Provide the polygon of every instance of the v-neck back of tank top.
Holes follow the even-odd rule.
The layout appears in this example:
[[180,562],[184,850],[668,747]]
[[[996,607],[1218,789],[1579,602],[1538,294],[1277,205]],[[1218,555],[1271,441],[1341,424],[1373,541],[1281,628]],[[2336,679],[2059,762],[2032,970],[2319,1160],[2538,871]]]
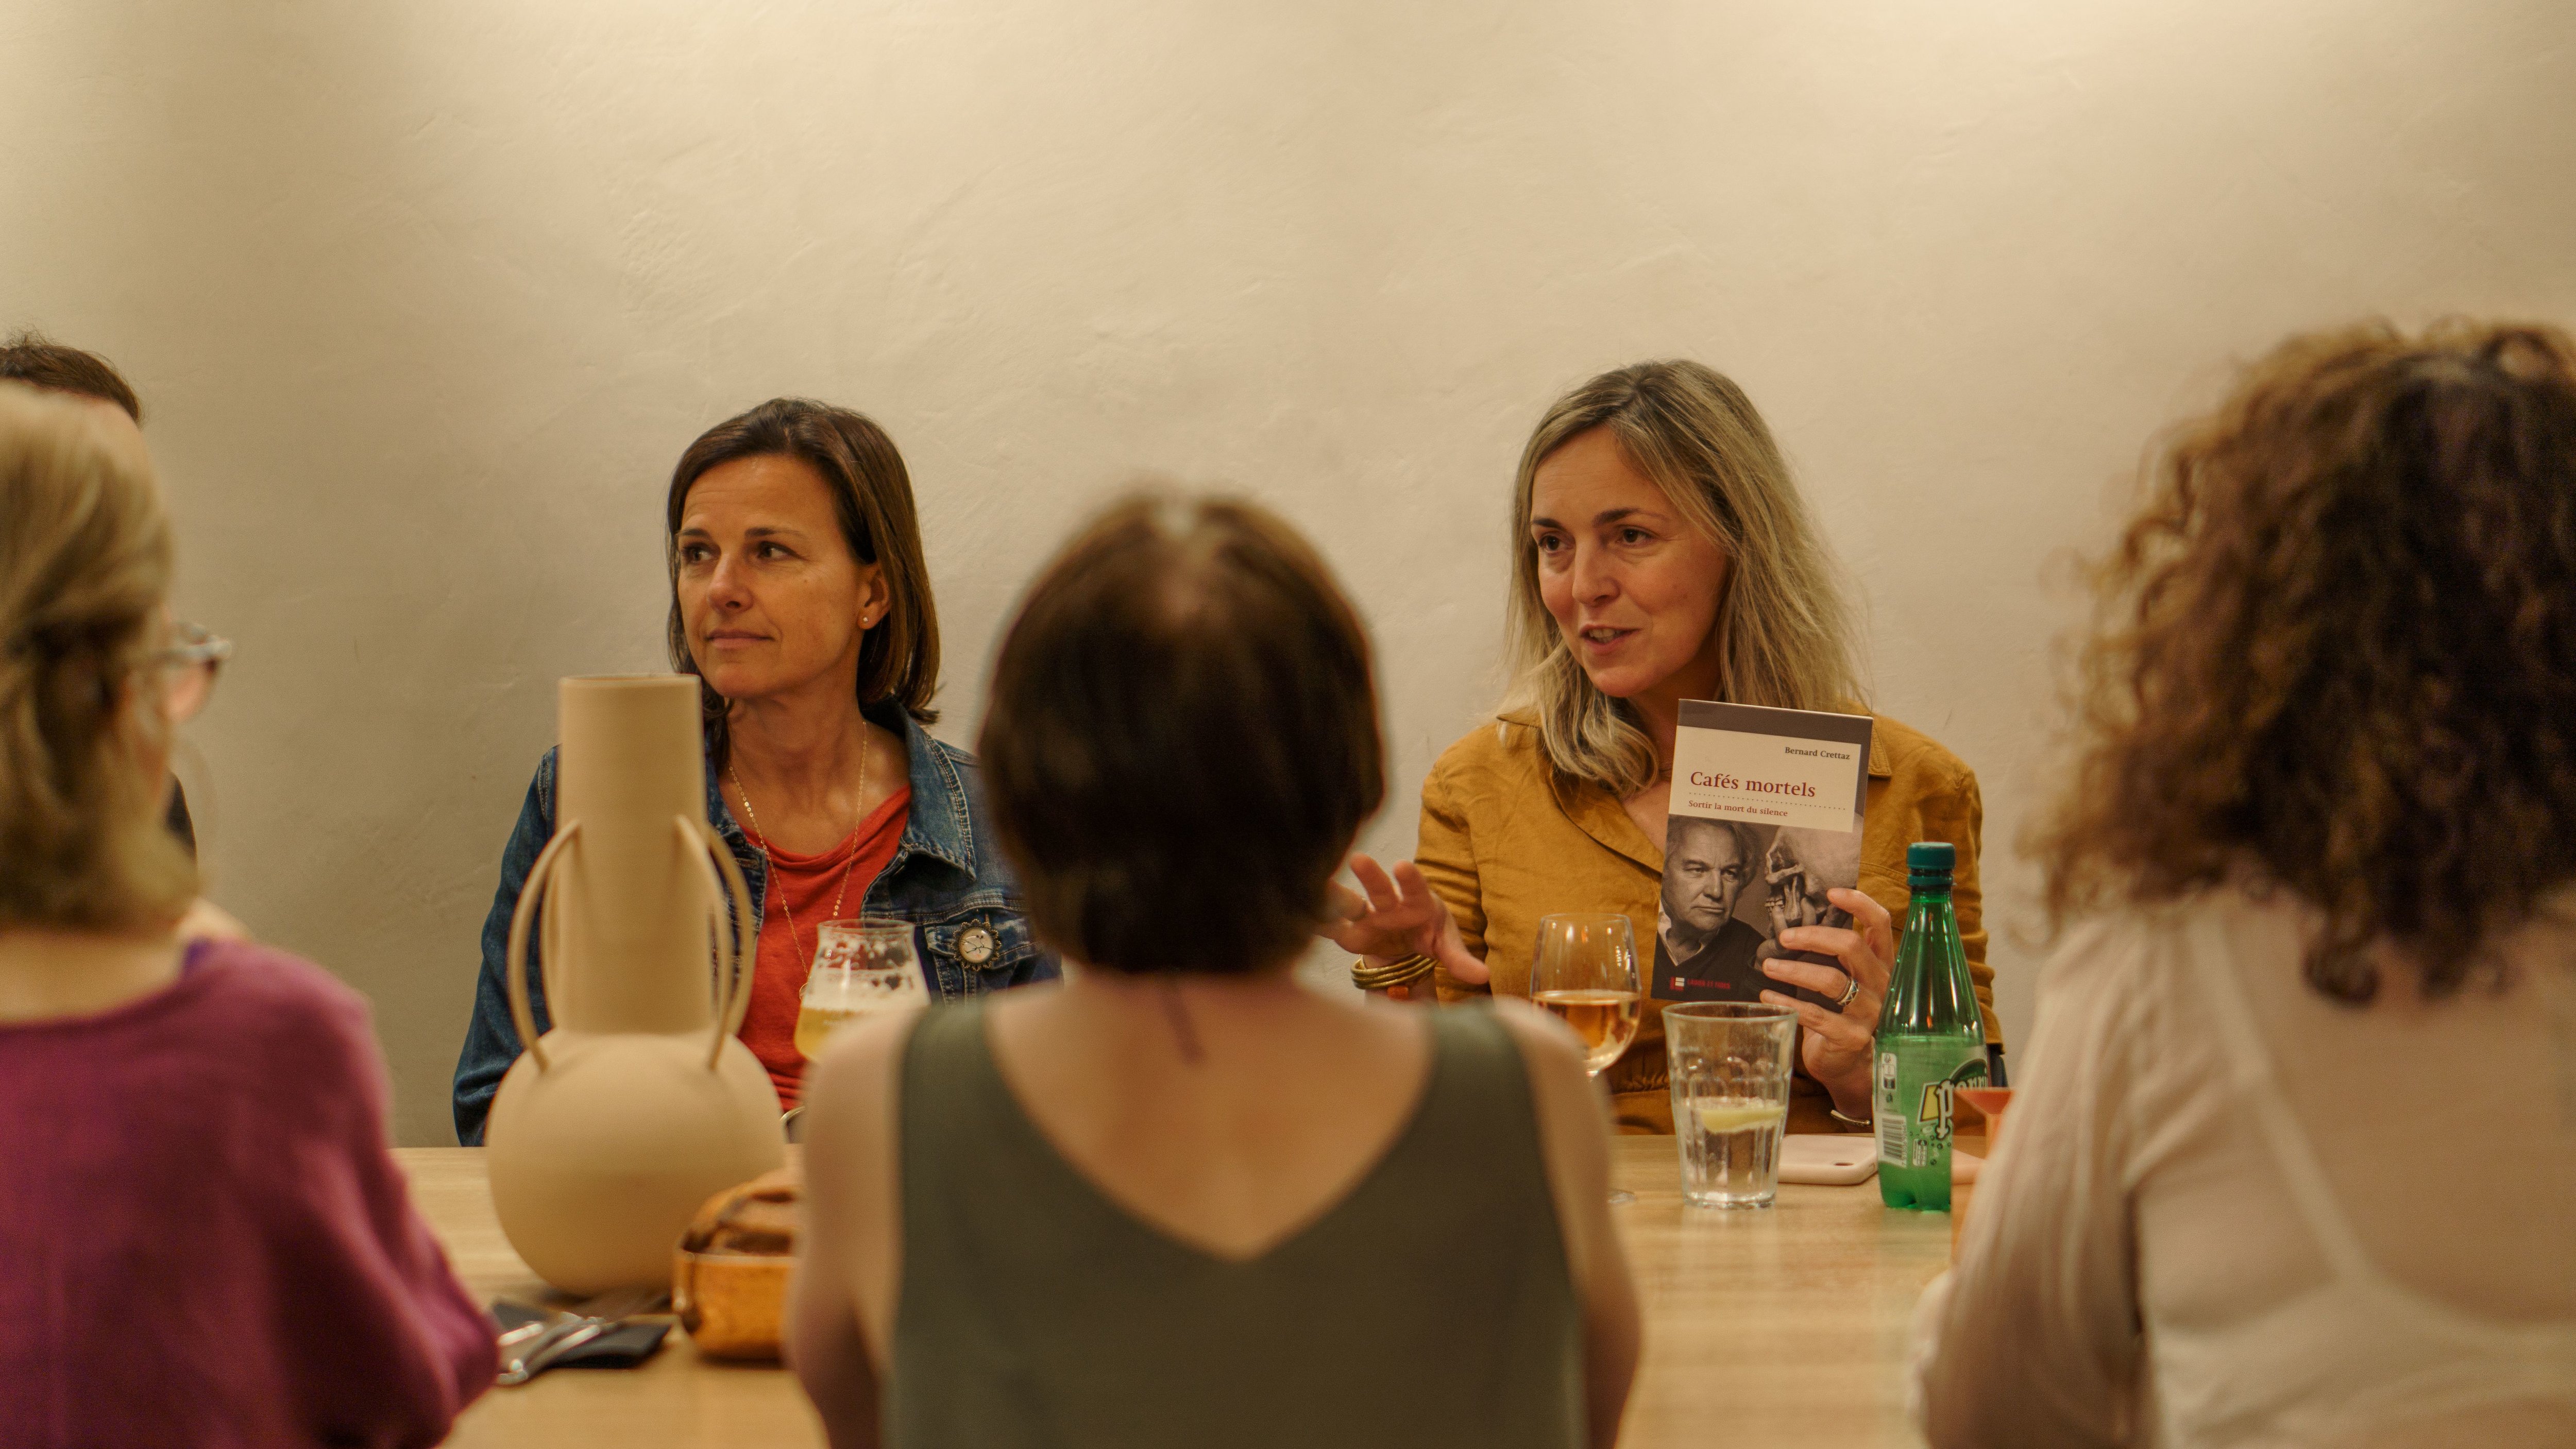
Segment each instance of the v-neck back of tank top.
[[[974,1445],[981,1449],[1094,1446],[1474,1446],[1478,1449],[1559,1449],[1582,1441],[1581,1326],[1519,1049],[1489,1011],[1466,1007],[1434,1012],[1432,1072],[1414,1116],[1367,1176],[1319,1217],[1251,1260],[1222,1259],[1163,1233],[1109,1199],[1055,1149],[1017,1103],[992,1056],[979,1003],[930,1011],[907,1045],[901,1085],[902,1261],[886,1419],[891,1446]],[[1413,1370],[1436,1347],[1446,1368],[1434,1377]]]

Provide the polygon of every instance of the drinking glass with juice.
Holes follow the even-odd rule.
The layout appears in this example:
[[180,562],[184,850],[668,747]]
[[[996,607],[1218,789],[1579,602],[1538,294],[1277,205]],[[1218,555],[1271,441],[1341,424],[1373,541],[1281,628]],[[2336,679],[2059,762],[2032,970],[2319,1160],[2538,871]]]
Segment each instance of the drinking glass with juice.
[[[1564,913],[1547,915],[1540,920],[1530,979],[1531,1001],[1563,1019],[1586,1045],[1586,1072],[1596,1079],[1630,1046],[1639,1030],[1643,995],[1633,928],[1626,916],[1613,913]],[[1635,1201],[1634,1194],[1617,1188],[1608,1199],[1615,1205]]]
[[1596,1078],[1620,1057],[1636,1037],[1640,1022],[1642,995],[1633,930],[1626,916],[1615,914],[1551,914],[1541,920],[1530,985],[1531,1000],[1566,1022],[1587,1046],[1586,1071]]
[[818,1057],[831,1033],[862,1016],[926,1005],[927,998],[910,922],[870,919],[829,921],[819,928],[816,957],[803,989],[795,1037],[797,1049],[810,1061]]

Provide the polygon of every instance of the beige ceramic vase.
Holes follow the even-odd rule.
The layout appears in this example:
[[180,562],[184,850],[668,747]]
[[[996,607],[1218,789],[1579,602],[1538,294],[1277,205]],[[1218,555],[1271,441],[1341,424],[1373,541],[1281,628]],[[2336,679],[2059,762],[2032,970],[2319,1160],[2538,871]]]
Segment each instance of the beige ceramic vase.
[[[497,1217],[512,1246],[541,1278],[572,1294],[669,1281],[673,1251],[698,1208],[714,1193],[783,1164],[778,1100],[763,1067],[735,1035],[748,1004],[756,943],[729,927],[727,911],[748,930],[752,907],[741,872],[706,820],[697,679],[670,675],[561,680],[555,835],[527,876],[512,923],[508,954],[510,1005],[525,1050],[501,1082],[487,1122],[487,1164]],[[554,1029],[536,1039],[526,984],[526,937],[543,912],[545,989]]]

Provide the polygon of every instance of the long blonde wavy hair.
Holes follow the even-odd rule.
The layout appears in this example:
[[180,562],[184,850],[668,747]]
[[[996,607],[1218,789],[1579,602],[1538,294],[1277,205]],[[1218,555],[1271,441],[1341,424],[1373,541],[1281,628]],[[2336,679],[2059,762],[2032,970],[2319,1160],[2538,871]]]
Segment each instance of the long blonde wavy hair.
[[159,821],[165,781],[141,764],[168,726],[159,710],[135,707],[137,691],[151,676],[173,564],[169,527],[140,447],[116,437],[86,404],[50,397],[22,384],[0,381],[0,925],[126,931],[162,928],[180,917],[197,890],[195,866]]
[[1730,563],[1716,626],[1721,638],[1721,697],[1729,702],[1823,711],[1847,711],[1863,706],[1853,646],[1854,628],[1837,566],[1821,539],[1772,435],[1743,391],[1724,375],[1694,361],[1642,362],[1595,377],[1559,399],[1540,420],[1523,453],[1516,480],[1514,577],[1509,609],[1508,643],[1515,679],[1505,710],[1533,714],[1554,769],[1625,799],[1652,784],[1659,773],[1654,747],[1627,704],[1600,693],[1569,649],[1542,599],[1531,525],[1535,472],[1556,449],[1593,427],[1608,428],[1626,461],[1658,486],[1688,522],[1722,546]]

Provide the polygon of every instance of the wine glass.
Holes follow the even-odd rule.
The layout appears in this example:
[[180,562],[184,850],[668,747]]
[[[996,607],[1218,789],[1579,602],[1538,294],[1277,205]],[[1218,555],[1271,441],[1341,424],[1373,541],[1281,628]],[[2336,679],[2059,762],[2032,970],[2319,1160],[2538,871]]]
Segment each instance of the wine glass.
[[[1596,1079],[1632,1044],[1640,1025],[1642,993],[1633,927],[1626,916],[1612,913],[1566,913],[1543,916],[1539,924],[1530,980],[1530,999],[1565,1021],[1585,1044],[1587,1072]],[[1609,1200],[1615,1205],[1635,1201],[1633,1193],[1614,1189]]]
[[911,923],[902,920],[864,918],[827,921],[818,928],[816,956],[802,992],[794,1044],[809,1062],[818,1058],[828,1037],[840,1027],[865,1015],[926,1006],[928,998]]

